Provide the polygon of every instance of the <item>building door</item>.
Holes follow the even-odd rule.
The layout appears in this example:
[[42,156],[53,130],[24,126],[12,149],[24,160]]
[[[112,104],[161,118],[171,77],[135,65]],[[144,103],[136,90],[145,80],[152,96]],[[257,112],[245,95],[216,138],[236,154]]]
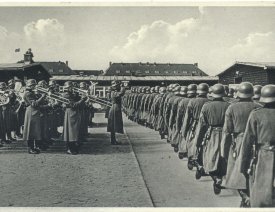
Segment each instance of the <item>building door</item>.
[[242,83],[242,77],[235,77],[234,82],[235,80],[235,84],[239,84]]

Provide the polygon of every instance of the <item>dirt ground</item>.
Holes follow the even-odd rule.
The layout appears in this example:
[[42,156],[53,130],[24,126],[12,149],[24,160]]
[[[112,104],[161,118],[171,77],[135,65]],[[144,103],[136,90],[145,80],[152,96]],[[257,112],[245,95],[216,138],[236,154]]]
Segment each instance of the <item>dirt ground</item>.
[[157,132],[139,125],[128,120],[124,117],[125,134],[117,137],[123,145],[111,146],[109,142],[109,135],[106,131],[106,120],[103,114],[96,114],[94,121],[96,125],[88,131],[92,134],[84,143],[79,155],[65,155],[65,144],[61,141],[56,141],[49,150],[38,155],[28,155],[26,146],[22,141],[0,148],[0,161],[1,165],[0,174],[0,207],[11,206],[27,206],[34,207],[38,206],[53,207],[171,207],[239,207],[240,199],[234,191],[224,189],[221,194],[217,196],[213,193],[212,182],[208,176],[195,181],[195,171],[188,170],[186,161],[178,159],[177,155],[166,141],[161,139]]
[[63,142],[56,142],[49,150],[38,155],[32,155],[28,154],[25,144],[22,143],[10,145],[9,147],[0,148],[0,159],[1,163],[0,176],[0,206],[29,206],[33,207],[37,206],[58,207],[118,207],[139,207],[143,206],[148,207],[153,206],[139,169],[136,159],[128,142],[125,135],[117,137],[125,144],[118,146],[111,146],[109,143],[109,136],[106,132],[106,121],[102,114],[97,114],[95,121],[99,123],[94,129],[91,129],[91,137],[85,142],[79,155],[69,155],[65,154],[65,147]]

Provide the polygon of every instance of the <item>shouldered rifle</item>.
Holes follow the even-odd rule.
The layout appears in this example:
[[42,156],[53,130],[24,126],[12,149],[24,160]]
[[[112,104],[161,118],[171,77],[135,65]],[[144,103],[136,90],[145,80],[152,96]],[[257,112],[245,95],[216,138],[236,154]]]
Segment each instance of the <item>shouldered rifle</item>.
[[252,147],[252,156],[249,167],[247,171],[248,176],[249,175],[252,175],[253,174],[254,166],[256,165],[257,161],[257,148],[255,142]]
[[191,128],[189,139],[190,140],[192,140],[195,136],[195,131],[198,121],[198,120],[191,118],[191,121],[190,122],[192,123]]
[[213,129],[212,126],[209,126],[209,128],[207,130],[202,143],[202,146],[206,145],[207,141],[209,140],[211,136],[212,130]]

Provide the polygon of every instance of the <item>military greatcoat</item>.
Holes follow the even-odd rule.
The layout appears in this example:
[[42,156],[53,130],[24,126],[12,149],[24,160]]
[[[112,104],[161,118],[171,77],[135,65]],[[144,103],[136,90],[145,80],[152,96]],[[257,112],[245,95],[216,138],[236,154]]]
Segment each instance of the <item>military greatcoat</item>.
[[268,207],[272,206],[273,202],[272,195],[273,197],[273,191],[275,172],[274,173],[275,157],[275,126],[274,122],[275,118],[275,107],[274,105],[271,107],[265,106],[256,110],[252,111],[249,117],[244,135],[240,153],[240,171],[245,174],[247,174],[247,170],[251,167],[251,163],[253,145],[256,145],[257,159],[253,165],[252,175],[250,177],[251,184],[250,191],[250,202],[252,207]]
[[194,140],[196,129],[198,125],[199,118],[201,110],[204,104],[209,101],[206,97],[198,97],[190,100],[187,106],[186,112],[183,123],[182,132],[183,136],[187,143],[187,147],[188,157],[189,158],[197,157],[196,149],[197,149],[195,144],[194,146]]
[[[180,133],[182,134],[180,137],[179,144],[178,143],[179,147],[179,152],[181,153],[185,153],[187,152],[187,148],[186,143],[187,145],[185,138],[182,136],[183,128],[183,124],[180,129]],[[184,119],[186,113],[187,107],[188,104],[191,99],[192,98],[184,98],[184,100],[183,98],[179,104],[180,109],[181,107],[180,111],[181,109],[182,119],[182,123]]]
[[224,124],[225,113],[229,105],[230,104],[221,99],[213,99],[213,101],[204,104],[201,110],[198,126],[195,137],[194,141],[197,147],[203,148],[203,164],[204,170],[208,173],[217,171],[220,172],[219,168],[221,163],[220,152],[220,146],[222,135],[222,128]]
[[121,107],[121,99],[124,94],[124,92],[113,91],[111,94],[111,98],[112,106],[110,109],[108,119],[107,131],[110,132],[114,132],[123,134],[124,132],[123,127],[123,123]]
[[226,175],[224,178],[223,183],[224,187],[234,189],[246,189],[247,185],[245,176],[240,172],[240,163],[239,157],[240,149],[242,142],[243,136],[247,122],[249,116],[251,111],[261,106],[260,105],[251,101],[245,100],[241,100],[238,102],[234,103],[229,106],[226,112],[221,145],[221,156],[227,160],[227,166]]
[[81,98],[77,95],[70,92],[63,93],[63,97],[69,99],[70,103],[66,107],[64,118],[63,138],[64,141],[69,142],[75,142],[79,141],[80,135],[81,118],[81,114],[80,107],[85,99],[79,99]]
[[42,140],[41,121],[41,113],[39,107],[39,105],[42,100],[43,99],[38,99],[37,95],[32,91],[27,89],[23,97],[25,102],[26,108],[24,124],[23,136],[23,140],[27,141],[30,140]]

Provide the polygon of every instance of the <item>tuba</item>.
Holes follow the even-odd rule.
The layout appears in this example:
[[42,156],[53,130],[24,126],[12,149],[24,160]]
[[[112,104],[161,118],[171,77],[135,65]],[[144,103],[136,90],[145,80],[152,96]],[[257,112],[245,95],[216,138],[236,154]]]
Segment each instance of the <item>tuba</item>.
[[1,91],[0,92],[0,106],[2,106],[8,104],[10,100],[8,96],[5,92]]

